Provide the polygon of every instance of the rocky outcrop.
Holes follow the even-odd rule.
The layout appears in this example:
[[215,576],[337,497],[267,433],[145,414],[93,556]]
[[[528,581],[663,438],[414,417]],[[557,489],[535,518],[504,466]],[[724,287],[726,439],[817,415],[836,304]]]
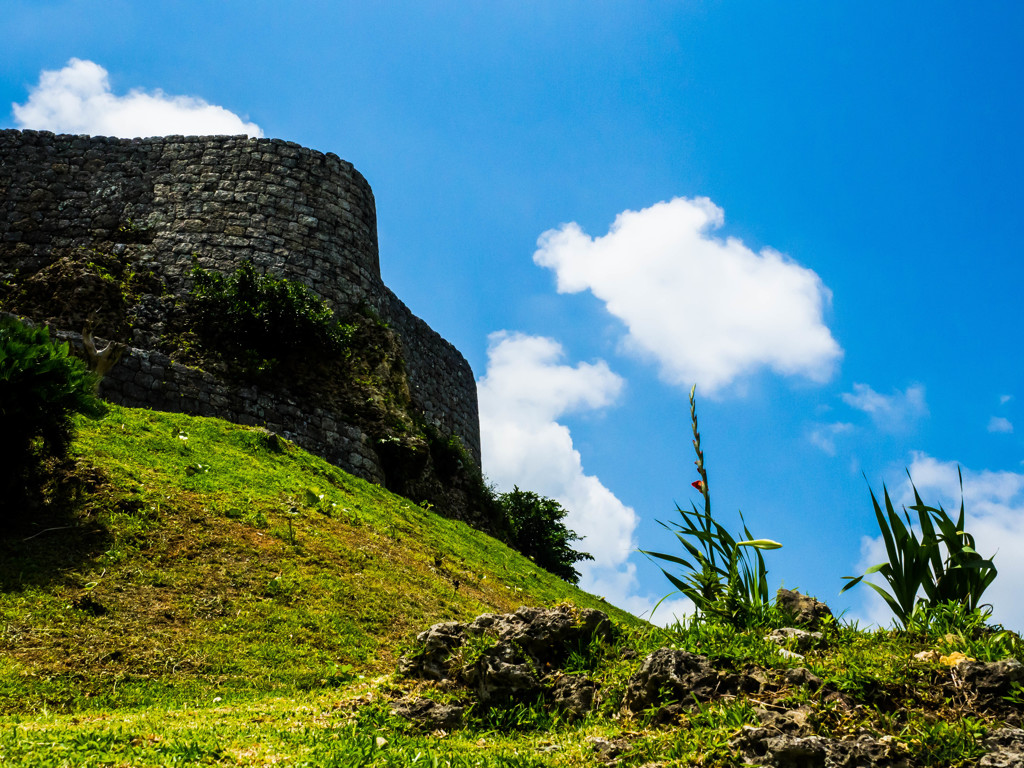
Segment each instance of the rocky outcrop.
[[598,685],[582,675],[565,673],[560,667],[573,652],[584,652],[593,641],[612,640],[615,630],[607,615],[599,611],[560,606],[554,609],[522,608],[512,614],[483,614],[471,623],[446,622],[434,625],[417,637],[416,649],[400,661],[399,671],[402,676],[454,683],[463,687],[481,705],[488,707],[543,698],[571,717],[583,716],[599,701]]
[[1024,765],[1024,731],[1019,728],[1000,728],[989,734],[984,743],[989,752],[979,760],[978,768],[1019,768]]
[[988,705],[997,704],[1010,693],[1015,683],[1019,684],[1024,683],[1024,665],[1015,659],[1009,659],[993,662],[983,662],[971,659],[966,659],[951,666],[951,675],[955,685],[977,699],[980,703]]
[[796,659],[802,659],[804,654],[813,649],[820,646],[824,643],[824,636],[818,632],[813,632],[793,627],[775,629],[765,637],[766,641],[779,646],[779,654],[787,658]]
[[658,706],[657,720],[665,722],[692,704],[759,690],[761,682],[749,675],[730,674],[716,670],[706,657],[685,651],[662,648],[647,656],[639,669],[628,681],[622,707],[630,714],[637,714]]
[[732,746],[742,754],[748,765],[769,766],[773,768],[910,768],[911,764],[905,748],[890,736],[876,737],[869,734],[862,734],[851,739],[826,738],[814,735],[801,735],[778,732],[771,728],[747,726],[732,741]]
[[451,730],[460,726],[466,709],[463,705],[442,703],[426,698],[411,697],[398,700],[392,707],[393,713],[408,720],[415,722],[427,730]]
[[785,614],[791,615],[795,624],[816,631],[826,619],[834,619],[832,612],[826,604],[813,598],[781,587],[777,592],[776,607]]
[[[568,720],[605,715],[628,724],[615,739],[592,735],[586,739],[595,760],[605,766],[634,765],[629,756],[641,750],[649,725],[692,730],[706,717],[742,717],[731,736],[718,731],[715,759],[736,761],[718,763],[779,768],[915,768],[935,764],[922,756],[920,739],[878,732],[879,716],[911,707],[936,721],[963,717],[993,724],[982,742],[973,744],[966,732],[964,746],[977,755],[981,768],[1024,766],[1024,730],[1008,726],[1019,724],[1021,711],[1011,695],[1024,680],[1024,665],[1013,659],[983,663],[956,653],[938,660],[929,655],[909,656],[903,661],[916,671],[906,680],[927,681],[927,687],[864,681],[850,687],[842,675],[824,680],[807,667],[788,667],[768,652],[769,666],[739,665],[675,647],[661,647],[640,659],[633,649],[622,647],[606,614],[562,606],[555,609],[522,608],[511,615],[485,614],[468,623],[447,622],[435,625],[418,635],[416,647],[399,666],[405,676],[436,681],[445,703],[407,697],[397,701],[393,711],[427,729],[446,731],[458,725],[466,713],[523,705],[546,707]],[[786,626],[759,637],[794,656],[798,651],[812,655],[838,641],[835,632],[821,623],[822,632]],[[606,652],[589,658],[586,675],[560,668],[571,656],[576,670],[596,639]],[[600,668],[611,661],[635,668],[623,684],[622,667],[616,665],[611,686]],[[812,602],[804,615],[809,625],[827,615]],[[664,765],[656,760],[642,764],[650,768]],[[608,689],[588,675],[601,678]]]

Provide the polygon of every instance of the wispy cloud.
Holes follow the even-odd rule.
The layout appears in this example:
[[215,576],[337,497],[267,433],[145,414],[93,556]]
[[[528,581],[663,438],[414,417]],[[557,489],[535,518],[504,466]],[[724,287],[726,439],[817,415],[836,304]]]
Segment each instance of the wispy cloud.
[[783,375],[800,375],[822,383],[830,378],[843,352],[824,323],[822,315],[832,296],[817,274],[771,248],[755,253],[736,238],[720,239],[711,234],[724,224],[724,212],[707,198],[678,198],[638,211],[620,212],[606,236],[589,237],[575,222],[541,234],[534,257],[536,264],[555,270],[559,293],[590,291],[627,327],[626,347],[657,362],[664,380],[687,389],[694,381],[708,394],[719,393],[743,377],[765,367]]
[[[478,382],[483,468],[488,478],[501,490],[511,490],[514,485],[558,500],[568,511],[567,526],[584,537],[578,548],[592,554],[596,561],[579,563],[581,586],[636,614],[649,611],[660,596],[639,595],[635,564],[628,561],[636,549],[634,534],[638,521],[635,511],[620,501],[597,477],[585,473],[580,453],[575,449],[569,428],[557,421],[567,413],[602,409],[612,404],[623,390],[624,382],[604,361],[566,365],[562,346],[553,339],[499,331],[489,337],[488,368]],[[673,610],[684,611],[688,607],[680,602],[658,610],[659,616],[669,617]]]
[[136,88],[121,96],[112,93],[107,70],[91,61],[72,58],[61,70],[44,70],[37,85],[31,89],[26,103],[11,105],[17,127],[67,133],[131,137],[180,134],[193,135],[209,135],[220,134],[262,136],[263,132],[256,123],[247,122],[227,109],[211,104],[196,96],[172,96],[157,90],[150,93]]
[[1011,422],[1004,417],[997,417],[993,416],[989,421],[987,429],[989,433],[1013,433],[1013,426]]
[[850,432],[855,428],[852,424],[843,422],[827,423],[819,423],[812,425],[807,434],[808,440],[830,456],[835,456],[837,452],[836,441],[837,436]]
[[841,397],[845,403],[868,414],[877,427],[888,432],[902,432],[912,426],[915,421],[928,415],[924,386],[917,384],[910,386],[904,391],[894,390],[891,395],[883,395],[875,391],[868,384],[854,383],[852,393],[843,393]]

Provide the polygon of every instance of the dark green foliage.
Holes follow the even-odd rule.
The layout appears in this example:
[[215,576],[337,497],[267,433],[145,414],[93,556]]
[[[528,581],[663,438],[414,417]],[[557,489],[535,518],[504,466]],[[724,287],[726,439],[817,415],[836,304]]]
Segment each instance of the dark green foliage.
[[31,480],[44,460],[65,455],[73,434],[72,416],[77,412],[96,417],[102,414],[102,405],[94,393],[95,379],[82,361],[69,355],[68,344],[51,340],[47,327],[30,327],[13,317],[0,317],[0,456],[0,522],[9,522],[9,510],[20,508],[33,484]]
[[568,513],[558,502],[532,492],[522,491],[515,487],[512,492],[500,494],[499,499],[509,526],[511,538],[510,545],[518,551],[534,560],[539,566],[570,583],[577,584],[581,574],[572,566],[578,561],[594,559],[591,554],[574,550],[569,544],[582,538],[560,522]]
[[843,577],[848,581],[841,593],[861,582],[868,575],[879,572],[891,588],[891,592],[871,582],[865,582],[884,598],[904,628],[922,621],[918,606],[923,603],[926,609],[948,603],[961,603],[969,612],[979,610],[981,596],[997,575],[997,570],[991,558],[986,559],[976,551],[974,537],[965,531],[965,512],[962,500],[958,518],[954,521],[941,506],[937,508],[925,505],[911,480],[916,502],[910,509],[918,514],[919,540],[908,511],[904,508],[902,518],[895,510],[887,490],[883,487],[885,512],[871,490],[871,497],[877,522],[885,544],[889,560],[871,567],[859,577]]
[[21,275],[7,287],[0,287],[0,309],[51,327],[79,331],[88,324],[102,338],[123,342],[132,339],[133,329],[140,324],[140,310],[145,316],[160,307],[162,312],[170,302],[166,285],[154,265],[141,262],[130,254],[114,255],[111,243],[98,243],[93,247],[54,249],[54,260],[34,273]]
[[291,365],[314,359],[345,357],[354,327],[340,325],[328,305],[303,284],[258,273],[251,261],[245,261],[234,274],[224,275],[195,267],[192,273],[193,281],[191,309],[195,328],[203,345],[236,371],[247,375],[276,373]]

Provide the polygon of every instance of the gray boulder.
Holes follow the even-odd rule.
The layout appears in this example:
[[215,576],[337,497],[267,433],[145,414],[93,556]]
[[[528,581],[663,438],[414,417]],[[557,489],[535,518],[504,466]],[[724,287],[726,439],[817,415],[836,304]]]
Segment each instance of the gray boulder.
[[838,739],[809,735],[800,735],[805,729],[792,733],[780,733],[773,727],[746,726],[731,742],[732,746],[743,754],[748,764],[782,768],[909,768],[911,764],[904,748],[895,740],[888,736],[878,737],[866,734],[851,738]]
[[808,596],[803,595],[795,591],[780,588],[777,593],[776,606],[782,611],[793,616],[795,623],[817,631],[824,619],[833,618],[833,614],[826,604]]
[[[511,614],[483,614],[470,623],[447,622],[436,624],[418,635],[415,650],[399,662],[399,672],[405,676],[439,680],[457,679],[465,673],[456,652],[471,638],[491,638],[494,650],[484,652],[499,662],[516,657],[519,664],[529,660],[544,674],[564,662],[572,651],[579,650],[595,638],[610,640],[614,634],[614,626],[604,612],[564,605],[549,609],[524,607]],[[500,646],[508,647],[505,651],[497,650]]]
[[804,667],[797,667],[783,671],[780,678],[780,682],[784,685],[795,688],[806,687],[813,693],[817,691],[822,685],[822,680]]
[[607,764],[613,765],[618,763],[618,759],[632,748],[629,742],[624,739],[608,739],[597,736],[589,736],[585,740],[592,748],[598,761]]
[[511,614],[484,614],[467,624],[452,622],[436,624],[418,636],[415,650],[399,662],[399,672],[405,676],[436,680],[451,680],[473,688],[481,704],[489,706],[524,700],[549,690],[556,704],[574,715],[581,715],[592,708],[596,699],[597,684],[581,676],[554,675],[571,653],[583,649],[595,638],[609,640],[614,637],[614,625],[603,612],[564,605],[552,609],[522,608]]
[[570,652],[579,648],[593,638],[612,639],[613,626],[607,615],[600,611],[564,605],[551,609],[523,607],[512,614],[483,614],[465,628],[470,635],[490,634],[503,643],[513,645],[528,657],[542,663],[554,666],[563,662]]
[[480,702],[487,705],[521,700],[541,692],[541,682],[535,671],[535,665],[523,657],[513,645],[504,642],[500,642],[483,652],[472,665],[465,669],[461,675],[463,682],[475,690]]
[[594,709],[599,700],[599,687],[597,683],[584,675],[572,675],[559,672],[550,677],[546,682],[550,683],[550,695],[555,706],[567,714],[570,720],[581,718]]
[[802,655],[821,644],[824,639],[820,632],[814,632],[797,628],[780,628],[774,630],[766,636],[765,640]]
[[411,721],[428,730],[451,730],[460,726],[466,707],[455,704],[443,704],[430,699],[422,698],[405,698],[396,702],[392,706],[393,713]]
[[984,662],[972,660],[962,661],[951,668],[952,679],[957,686],[975,695],[984,703],[993,703],[1010,693],[1013,683],[1024,683],[1024,665],[1015,659],[1005,659],[997,662]]
[[1019,768],[1024,765],[1024,730],[1017,728],[1004,728],[994,731],[985,739],[984,743],[989,752],[978,762],[979,768]]
[[415,653],[400,660],[398,668],[399,673],[408,677],[415,677],[430,680],[451,680],[452,671],[450,661],[453,652],[465,643],[467,637],[465,625],[455,622],[444,622],[432,626],[417,636],[417,649]]
[[760,686],[757,680],[747,675],[736,675],[717,671],[706,657],[681,650],[662,648],[647,656],[638,671],[629,679],[623,701],[623,707],[628,713],[636,714],[655,706],[660,706],[659,719],[668,719],[683,708],[688,707],[694,703],[712,700],[725,695],[757,691]]

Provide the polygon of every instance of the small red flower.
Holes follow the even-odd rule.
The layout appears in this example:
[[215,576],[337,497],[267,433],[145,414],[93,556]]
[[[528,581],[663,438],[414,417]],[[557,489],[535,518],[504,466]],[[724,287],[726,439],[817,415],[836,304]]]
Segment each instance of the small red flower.
[[703,480],[699,480],[690,484],[695,488],[700,492],[703,493],[705,489],[705,484]]

